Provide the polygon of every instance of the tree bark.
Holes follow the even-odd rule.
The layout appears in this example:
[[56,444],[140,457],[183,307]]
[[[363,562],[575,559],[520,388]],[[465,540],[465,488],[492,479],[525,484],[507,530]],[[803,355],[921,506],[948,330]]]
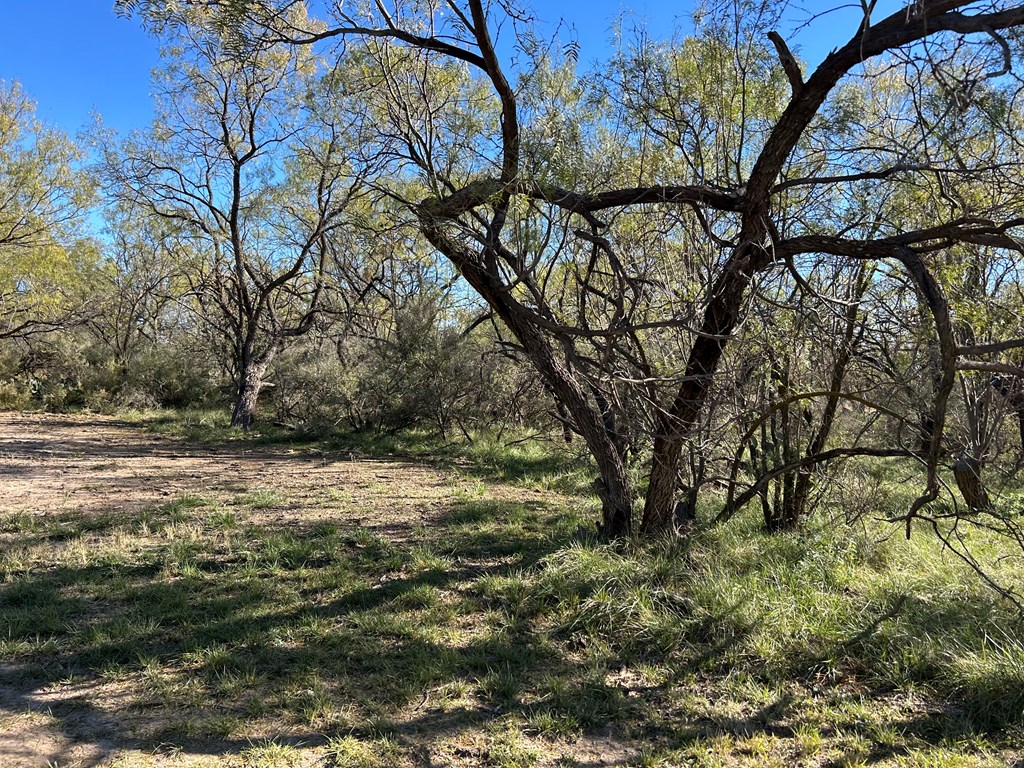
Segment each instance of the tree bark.
[[257,358],[250,355],[244,355],[240,361],[235,401],[230,425],[248,431],[256,421],[259,395],[264,385],[264,378],[273,356],[272,352],[269,352]]
[[965,456],[960,458],[954,463],[953,470],[955,481],[971,513],[985,512],[991,508],[991,502],[981,478],[982,470],[981,461],[974,457]]
[[662,432],[655,438],[649,484],[641,527],[642,532],[649,535],[669,533],[673,522],[683,440],[693,429],[709,392],[726,346],[739,319],[743,302],[753,275],[771,262],[771,254],[748,239],[745,244],[736,249],[726,264],[721,275],[712,286],[698,336],[693,344],[680,387],[666,417],[662,421]]
[[675,499],[679,481],[679,465],[682,453],[682,443],[680,439],[660,435],[654,439],[650,478],[641,527],[641,532],[646,535],[661,534],[671,531],[675,515]]

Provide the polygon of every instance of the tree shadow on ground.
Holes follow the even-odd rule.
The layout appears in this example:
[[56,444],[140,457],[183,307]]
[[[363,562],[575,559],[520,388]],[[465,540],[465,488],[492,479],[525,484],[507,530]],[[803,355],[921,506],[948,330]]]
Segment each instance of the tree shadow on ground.
[[[742,599],[690,621],[681,650],[616,644],[614,633],[586,626],[568,631],[560,621],[574,606],[561,595],[583,600],[604,588],[605,575],[565,586],[556,596],[537,594],[531,580],[555,553],[595,543],[579,529],[584,518],[535,499],[516,503],[478,497],[452,502],[414,537],[390,538],[364,528],[311,521],[216,529],[186,505],[152,513],[149,524],[158,529],[165,519],[202,527],[195,538],[168,536],[149,549],[103,550],[104,542],[132,532],[124,516],[55,518],[32,539],[59,556],[69,531],[102,534],[77,563],[62,556],[7,568],[7,582],[0,585],[0,655],[11,661],[0,667],[0,707],[9,711],[49,712],[71,744],[99,745],[95,765],[118,749],[173,748],[200,755],[239,753],[260,739],[313,746],[337,736],[392,736],[411,749],[511,721],[558,735],[612,729],[623,743],[692,747],[718,736],[792,738],[805,726],[861,738],[870,745],[856,759],[877,763],[906,752],[908,744],[934,744],[983,737],[1012,724],[1012,701],[1006,717],[982,718],[980,703],[1001,684],[980,678],[957,693],[969,705],[960,711],[939,701],[893,721],[907,740],[893,741],[841,707],[845,698],[883,701],[893,688],[871,679],[853,691],[838,686],[822,695],[836,698],[834,719],[823,726],[808,715],[808,705],[791,687],[745,714],[713,713],[672,697],[678,685],[712,685],[737,671],[775,685],[786,679],[805,687],[826,663],[831,671],[875,665],[894,647],[882,623],[866,615],[846,640],[795,659],[785,670],[765,672],[744,646],[757,629],[737,617]],[[967,599],[909,601],[897,617],[907,637],[942,627],[953,637],[968,637],[986,608]],[[671,674],[650,685],[616,682],[614,672],[644,665],[666,666]]]
[[[196,754],[233,752],[251,746],[250,722],[276,741],[313,744],[333,734],[351,734],[358,723],[377,722],[376,728],[404,734],[429,734],[432,739],[492,720],[517,707],[519,687],[541,672],[571,675],[571,664],[533,627],[486,618],[474,585],[480,579],[528,568],[569,541],[571,533],[516,542],[483,527],[458,524],[437,545],[438,558],[457,551],[459,558],[417,564],[413,547],[329,526],[240,531],[232,548],[214,541],[176,547],[173,543],[138,562],[118,562],[116,556],[94,553],[100,563],[28,569],[0,587],[0,636],[13,663],[0,668],[0,703],[8,712],[47,710],[70,741],[94,742],[98,731],[109,730],[109,748],[153,748],[171,743]],[[446,626],[453,621],[465,625],[467,635],[454,645]],[[440,709],[416,705],[440,692],[446,697]],[[62,698],[39,694],[63,688]]]

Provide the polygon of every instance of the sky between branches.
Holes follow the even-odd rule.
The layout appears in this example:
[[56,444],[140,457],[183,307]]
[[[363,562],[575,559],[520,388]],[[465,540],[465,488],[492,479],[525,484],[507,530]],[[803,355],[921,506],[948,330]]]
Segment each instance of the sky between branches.
[[[160,63],[157,41],[145,32],[138,21],[116,17],[110,0],[4,0],[0,2],[0,29],[7,30],[0,49],[0,80],[17,80],[38,103],[40,117],[73,135],[87,125],[94,113],[102,117],[105,126],[124,132],[145,127],[151,119],[150,71]],[[584,68],[610,53],[611,27],[620,18],[626,31],[641,25],[651,39],[670,39],[676,30],[687,30],[696,0],[550,0],[531,4],[548,32],[568,41],[574,36],[580,42],[580,62]],[[860,13],[856,2],[822,18],[806,29],[800,25],[813,14],[838,3],[806,0],[793,4],[788,29],[782,29],[801,58],[813,65],[849,36]],[[899,3],[894,0],[882,1],[875,16],[887,14]]]

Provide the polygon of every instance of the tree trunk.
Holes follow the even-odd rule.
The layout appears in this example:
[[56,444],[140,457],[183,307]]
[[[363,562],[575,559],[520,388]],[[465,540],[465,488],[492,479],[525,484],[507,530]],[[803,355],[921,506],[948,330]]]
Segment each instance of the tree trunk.
[[741,306],[753,274],[770,262],[767,250],[748,242],[733,252],[722,273],[711,287],[699,333],[691,348],[682,382],[670,409],[663,419],[661,433],[655,438],[650,478],[641,528],[646,535],[669,533],[672,528],[683,441],[696,424],[718,369],[725,348],[739,319]]
[[970,456],[965,456],[960,458],[954,463],[953,470],[956,483],[971,513],[977,513],[989,510],[991,506],[991,502],[981,478],[982,466],[979,460]]
[[[786,473],[776,481],[777,496],[772,518],[767,525],[768,532],[777,532],[795,530],[800,522],[802,511],[798,498],[795,473]],[[795,405],[788,404],[778,411],[778,431],[774,435],[777,447],[776,452],[776,460],[782,465],[788,465],[797,460],[800,418],[795,418]],[[776,386],[776,393],[781,402],[785,402],[792,393],[790,377],[790,359],[787,353],[782,360],[772,360],[772,373]],[[770,423],[776,427],[776,420],[774,412]]]
[[624,462],[595,454],[601,478],[597,482],[597,490],[602,502],[602,523],[600,529],[601,535],[606,538],[615,538],[628,535],[632,529],[632,495],[630,483]]
[[633,493],[619,437],[613,433],[609,411],[589,397],[573,373],[571,365],[557,354],[546,336],[515,301],[494,270],[484,267],[487,260],[446,234],[432,215],[422,219],[424,233],[429,241],[458,267],[467,281],[495,311],[520,344],[555,399],[570,416],[573,428],[580,434],[595,460],[600,475],[595,488],[602,502],[602,522],[598,529],[604,538],[616,538],[629,535],[632,531],[632,509]]
[[641,528],[641,532],[646,535],[666,533],[672,530],[675,514],[675,497],[679,482],[679,465],[682,452],[682,444],[680,440],[659,436],[654,439],[650,478]]
[[233,409],[230,425],[248,431],[255,422],[257,411],[259,394],[264,385],[264,377],[271,361],[272,354],[268,353],[257,359],[245,355],[240,364],[235,403]]

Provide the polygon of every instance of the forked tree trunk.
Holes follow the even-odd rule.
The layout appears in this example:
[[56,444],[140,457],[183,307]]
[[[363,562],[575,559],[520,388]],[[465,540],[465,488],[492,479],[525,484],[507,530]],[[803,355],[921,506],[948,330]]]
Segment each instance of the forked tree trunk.
[[259,395],[264,385],[264,379],[273,354],[268,353],[257,359],[245,356],[241,362],[236,390],[236,396],[230,423],[232,427],[240,427],[244,430],[249,430],[255,422],[257,414]]

